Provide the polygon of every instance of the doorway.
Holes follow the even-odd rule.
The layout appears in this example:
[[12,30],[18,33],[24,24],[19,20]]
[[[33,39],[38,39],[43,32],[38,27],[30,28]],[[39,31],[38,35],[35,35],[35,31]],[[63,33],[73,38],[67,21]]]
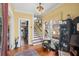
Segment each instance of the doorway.
[[28,19],[24,20],[26,19],[20,19],[19,22],[19,41],[20,39],[19,43],[20,41],[20,46],[28,45],[29,37],[29,20]]

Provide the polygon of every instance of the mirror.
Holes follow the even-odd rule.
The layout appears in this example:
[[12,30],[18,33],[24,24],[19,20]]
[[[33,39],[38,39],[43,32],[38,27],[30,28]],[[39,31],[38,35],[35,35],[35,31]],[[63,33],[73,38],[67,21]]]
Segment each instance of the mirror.
[[53,20],[52,23],[52,38],[57,39],[59,39],[60,34],[60,30],[58,29],[60,29],[60,25],[59,20]]

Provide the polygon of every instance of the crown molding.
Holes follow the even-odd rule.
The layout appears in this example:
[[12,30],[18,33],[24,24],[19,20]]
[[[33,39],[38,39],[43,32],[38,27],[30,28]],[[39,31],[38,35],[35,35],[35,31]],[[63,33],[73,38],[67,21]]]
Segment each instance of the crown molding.
[[44,16],[51,12],[52,11],[53,11],[65,3],[61,3],[57,5],[53,8],[47,12],[46,12],[41,16]]
[[34,14],[30,12],[26,12],[21,10],[16,10],[16,9],[13,11],[24,13],[33,15]]

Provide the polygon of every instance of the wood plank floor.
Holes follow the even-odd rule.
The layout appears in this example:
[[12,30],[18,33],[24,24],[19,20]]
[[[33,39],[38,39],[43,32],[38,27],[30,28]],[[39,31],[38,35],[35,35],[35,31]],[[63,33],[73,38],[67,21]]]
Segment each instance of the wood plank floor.
[[8,56],[14,56],[15,54],[15,53],[26,50],[29,48],[32,48],[36,50],[40,56],[54,56],[56,55],[54,50],[53,52],[52,50],[53,54],[51,55],[51,52],[42,48],[42,45],[40,45],[30,46],[26,45],[24,46],[23,47],[12,50],[10,50],[6,53],[8,53]]

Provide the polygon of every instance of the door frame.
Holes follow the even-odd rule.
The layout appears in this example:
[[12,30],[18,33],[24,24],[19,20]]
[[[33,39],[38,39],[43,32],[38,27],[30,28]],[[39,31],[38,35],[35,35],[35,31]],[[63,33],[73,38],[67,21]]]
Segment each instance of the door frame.
[[19,18],[18,21],[18,44],[19,42],[18,47],[21,47],[21,36],[20,38],[21,34],[20,29],[20,24],[21,20],[24,21],[22,20],[27,21],[29,22],[28,25],[28,43],[29,45],[30,37],[30,19],[26,18],[27,19],[23,18]]

